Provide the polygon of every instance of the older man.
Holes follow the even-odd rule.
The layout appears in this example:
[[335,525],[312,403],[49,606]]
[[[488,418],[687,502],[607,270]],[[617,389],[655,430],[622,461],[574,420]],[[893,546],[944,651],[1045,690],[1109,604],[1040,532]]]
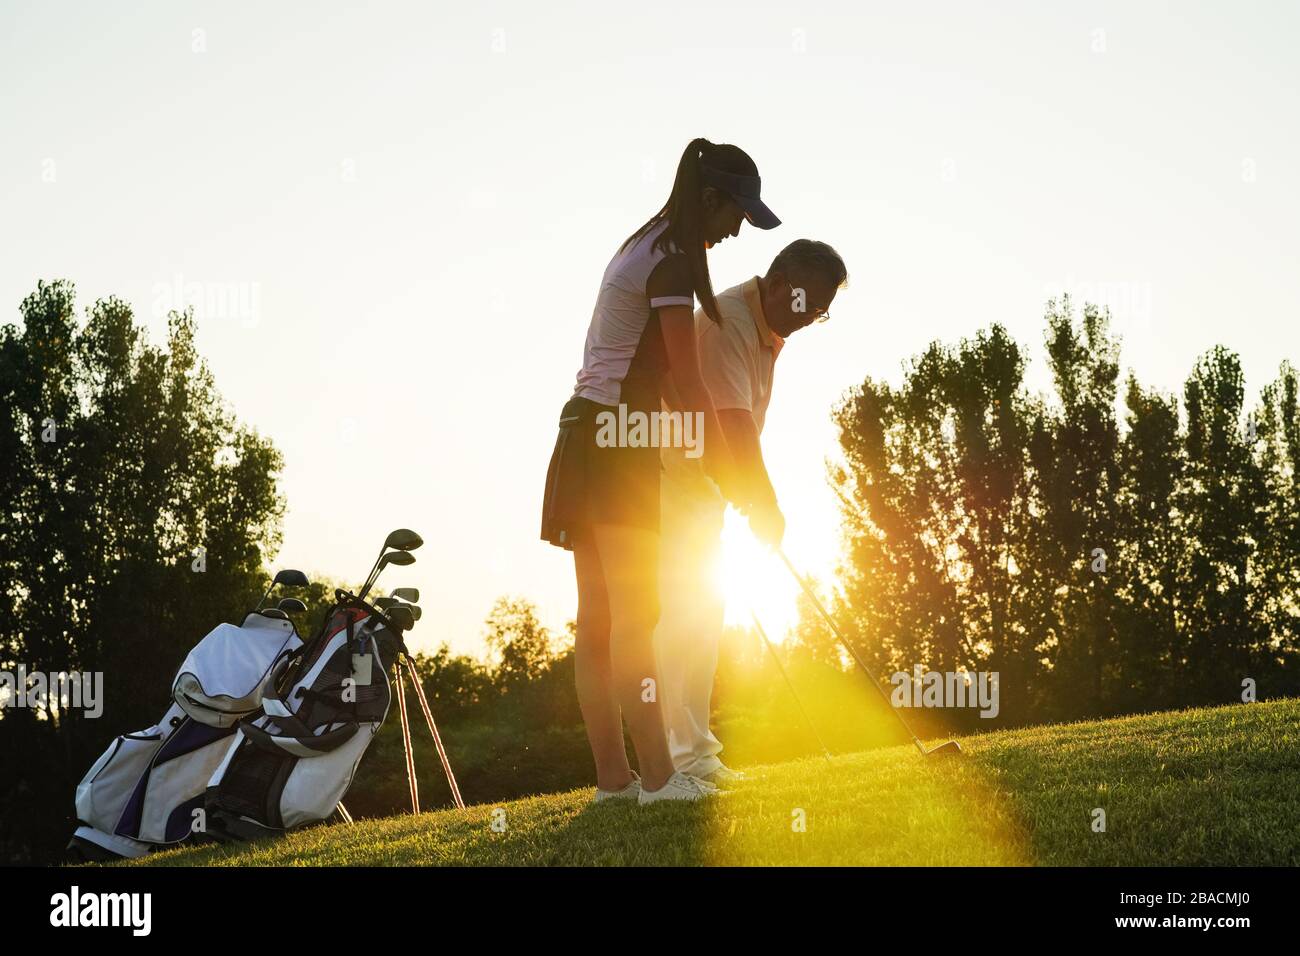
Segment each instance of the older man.
[[[775,361],[790,334],[827,317],[836,292],[848,281],[842,258],[826,243],[800,238],[781,251],[766,272],[716,296],[722,321],[714,324],[700,309],[695,314],[701,369],[736,465],[743,499],[750,501],[749,525],[759,539],[775,547],[781,543],[785,522],[764,463],[760,437],[771,396]],[[726,787],[741,776],[720,761],[722,744],[710,730],[710,705],[725,609],[714,575],[726,502],[695,459],[687,457],[681,448],[662,449],[660,617],[655,634],[663,712],[675,769]],[[666,387],[664,401],[673,406],[675,395]]]

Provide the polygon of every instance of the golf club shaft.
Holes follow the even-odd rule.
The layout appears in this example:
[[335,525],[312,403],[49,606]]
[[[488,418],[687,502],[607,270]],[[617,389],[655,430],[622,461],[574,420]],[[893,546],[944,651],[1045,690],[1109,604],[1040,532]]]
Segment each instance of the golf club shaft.
[[[841,489],[833,482],[828,482],[833,491],[844,507],[847,514],[864,530],[870,529],[871,525],[862,510],[855,504],[849,500]],[[948,572],[946,559],[942,567],[945,581],[952,587],[952,582]],[[913,741],[922,754],[930,754],[914,736]]]
[[373,564],[365,579],[362,588],[359,593],[360,598],[364,600],[365,595],[373,584],[378,572],[383,555],[388,550],[385,546],[381,551],[380,555]]
[[831,632],[846,650],[880,695],[890,712],[894,715],[919,751],[924,755],[925,749],[906,721],[893,705],[891,700],[856,650],[845,638],[816,594],[794,567],[781,548],[775,550],[804,592],[820,613]]
[[755,627],[762,641],[769,651],[802,715],[824,753],[827,760],[831,761],[831,753],[819,733],[814,723],[805,708],[787,672],[784,667],[776,650],[768,638],[755,612],[751,611],[751,616]]
[[359,594],[360,598],[364,600],[365,595],[373,585],[381,568],[381,564],[383,557],[390,549],[389,540],[391,540],[391,536],[386,540],[365,579],[365,581]]
[[360,600],[364,600],[371,589],[376,584],[386,565],[383,554],[377,561],[374,569],[365,584],[359,595]]

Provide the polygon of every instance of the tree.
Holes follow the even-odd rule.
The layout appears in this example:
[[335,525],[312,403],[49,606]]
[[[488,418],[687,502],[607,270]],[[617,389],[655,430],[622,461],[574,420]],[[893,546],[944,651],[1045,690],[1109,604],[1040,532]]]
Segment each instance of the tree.
[[1082,323],[1076,327],[1068,298],[1060,305],[1049,302],[1047,348],[1058,404],[1044,412],[1033,454],[1035,495],[1044,529],[1025,558],[1041,562],[1056,586],[1045,592],[1055,598],[1050,615],[1057,638],[1047,657],[1052,676],[1048,710],[1063,719],[1108,711],[1114,656],[1114,564],[1118,547],[1115,500],[1119,490],[1119,432],[1115,414],[1119,345],[1109,334],[1108,316],[1092,306],[1084,306]]
[[1247,424],[1247,438],[1253,432],[1257,437],[1256,447],[1265,476],[1261,523],[1261,536],[1252,570],[1260,596],[1258,611],[1271,638],[1259,649],[1262,678],[1272,684],[1276,673],[1300,667],[1300,606],[1295,597],[1300,594],[1300,377],[1291,363],[1283,362],[1277,378],[1262,390],[1258,411]]
[[1185,385],[1187,476],[1176,496],[1180,513],[1187,524],[1187,552],[1180,563],[1179,599],[1184,635],[1181,648],[1185,674],[1194,702],[1220,702],[1237,698],[1242,679],[1252,674],[1260,650],[1268,640],[1265,623],[1258,614],[1260,598],[1250,566],[1254,552],[1265,537],[1266,483],[1264,472],[1254,455],[1255,429],[1243,420],[1244,378],[1238,357],[1220,345],[1201,357]]
[[[1118,416],[1120,350],[1105,312],[1086,304],[1078,321],[1068,301],[1047,303],[1045,345],[1055,391],[1049,396],[1029,395],[1023,384],[1026,356],[997,324],[952,347],[936,342],[907,366],[901,386],[868,379],[849,392],[834,411],[845,463],[831,478],[844,503],[845,543],[841,615],[865,641],[864,658],[882,675],[896,669],[989,670],[1000,674],[1001,723],[1069,719],[1238,699],[1246,677],[1274,696],[1300,688],[1300,382],[1289,364],[1263,392],[1256,412],[1243,420],[1244,381],[1238,357],[1220,345],[1200,358],[1183,388],[1183,401],[1143,388],[1131,373],[1126,380],[1123,426]],[[805,611],[799,630],[818,640],[818,625]]]
[[448,644],[442,644],[434,654],[415,654],[414,665],[433,709],[444,709],[462,719],[477,712],[496,694],[488,667],[466,655],[454,655]]
[[502,597],[497,600],[485,621],[487,628],[484,638],[490,650],[498,659],[496,670],[498,683],[508,692],[541,677],[553,657],[553,640],[549,631],[537,620],[535,606],[523,599]]
[[6,769],[18,768],[29,790],[20,808],[0,807],[0,819],[19,832],[7,835],[7,854],[23,859],[66,839],[75,782],[120,727],[147,727],[163,712],[171,679],[189,647],[218,621],[235,619],[262,589],[266,559],[277,548],[284,504],[275,487],[283,461],[271,443],[233,419],[194,346],[194,321],[189,312],[169,315],[166,347],[153,347],[125,303],[111,298],[96,302],[79,325],[70,282],[43,283],[21,305],[22,325],[0,328],[0,487],[5,517],[0,533],[0,579],[7,604],[0,640],[0,665],[12,673],[20,662],[31,673],[79,672],[104,674],[104,711],[113,715],[113,728],[51,701],[34,710],[7,709],[0,714],[0,747]]
[[1187,551],[1186,526],[1174,496],[1185,480],[1186,456],[1180,432],[1179,405],[1175,397],[1144,389],[1131,374],[1126,382],[1126,433],[1119,451],[1119,490],[1116,496],[1116,542],[1108,572],[1121,605],[1118,638],[1112,650],[1117,679],[1111,695],[1116,711],[1125,713],[1174,705],[1180,698],[1178,595],[1177,584],[1180,560]]
[[838,487],[850,520],[845,532],[848,545],[844,591],[859,633],[869,634],[868,662],[879,671],[910,670],[918,664],[941,671],[992,667],[1002,673],[1004,697],[1014,713],[1027,708],[1035,648],[1015,609],[1020,566],[1014,558],[1018,529],[1024,527],[1029,503],[1025,458],[1033,402],[1022,392],[1024,356],[1002,327],[996,326],[952,348],[935,343],[909,366],[901,390],[869,379],[848,394],[835,413],[846,464]]

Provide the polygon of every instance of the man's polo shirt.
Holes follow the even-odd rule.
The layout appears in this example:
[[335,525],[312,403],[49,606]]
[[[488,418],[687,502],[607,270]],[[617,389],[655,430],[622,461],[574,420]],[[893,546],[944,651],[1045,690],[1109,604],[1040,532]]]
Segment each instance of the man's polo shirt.
[[[742,409],[750,412],[761,435],[772,392],[774,363],[785,341],[771,330],[764,315],[757,276],[716,296],[721,322],[716,324],[699,308],[694,316],[701,373],[716,410]],[[719,497],[717,487],[705,474],[699,458],[686,458],[683,448],[666,447],[661,449],[665,481],[682,490],[704,496]],[[705,435],[704,451],[707,455],[709,436]]]

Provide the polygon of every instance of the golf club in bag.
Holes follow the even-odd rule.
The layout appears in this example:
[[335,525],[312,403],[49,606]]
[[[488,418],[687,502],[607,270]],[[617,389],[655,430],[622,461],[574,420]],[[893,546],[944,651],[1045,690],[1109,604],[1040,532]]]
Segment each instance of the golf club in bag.
[[[388,711],[387,667],[395,661],[409,670],[458,807],[464,806],[425,697],[400,636],[420,615],[416,588],[396,589],[387,615],[342,589],[319,631],[304,644],[287,615],[306,610],[301,601],[287,597],[271,608],[262,608],[273,586],[307,586],[301,571],[281,571],[241,626],[220,624],[190,652],[173,682],[173,702],[157,726],[117,738],[78,785],[76,803],[79,826],[68,847],[73,861],[134,857],[181,842],[195,833],[228,839],[272,833],[326,819],[335,812],[349,824],[352,818],[340,801],[354,775],[362,753]],[[364,585],[369,589],[384,566],[414,563],[410,551],[422,544],[418,535],[403,528],[390,534]],[[409,729],[403,738],[409,752]]]
[[[413,626],[419,608],[398,600],[382,610],[364,600],[385,566],[414,564],[412,551],[423,543],[417,533],[401,528],[389,535],[358,596],[337,588],[335,604],[318,634],[294,653],[272,692],[262,696],[261,714],[241,721],[221,763],[208,782],[206,802],[208,834],[217,839],[252,839],[323,821],[337,810],[346,821],[350,816],[340,803],[354,777],[361,758],[384,721],[393,698],[388,673],[395,665],[402,690],[401,668],[407,666],[432,733],[457,806],[464,805],[401,634]],[[407,770],[414,812],[419,812],[404,692],[399,695]],[[410,596],[419,597],[415,589],[402,589]]]
[[927,750],[911,729],[902,715],[893,705],[889,697],[853,646],[845,639],[829,613],[803,577],[799,574],[783,551],[777,547],[776,552],[809,599],[819,612],[833,635],[848,652],[856,664],[880,695],[889,710],[896,718],[922,756],[960,756],[962,752],[958,741],[948,741]]
[[276,690],[262,696],[261,714],[242,720],[206,786],[207,834],[217,839],[252,839],[327,819],[335,811],[351,783],[359,761],[385,719],[391,701],[387,674],[403,648],[399,630],[393,621],[348,592],[338,588],[335,603],[320,632],[296,652]]
[[[159,723],[141,732],[119,736],[92,766],[77,788],[75,801],[78,826],[67,849],[74,860],[94,860],[137,856],[183,841],[193,833],[202,808],[208,779],[223,759],[238,721],[259,711],[263,695],[301,641],[283,606],[289,601],[305,611],[301,602],[287,598],[279,608],[250,611],[241,625],[220,623],[191,650],[173,680],[172,701]],[[275,586],[304,587],[309,583],[301,571],[285,570],[276,574],[266,594]]]

